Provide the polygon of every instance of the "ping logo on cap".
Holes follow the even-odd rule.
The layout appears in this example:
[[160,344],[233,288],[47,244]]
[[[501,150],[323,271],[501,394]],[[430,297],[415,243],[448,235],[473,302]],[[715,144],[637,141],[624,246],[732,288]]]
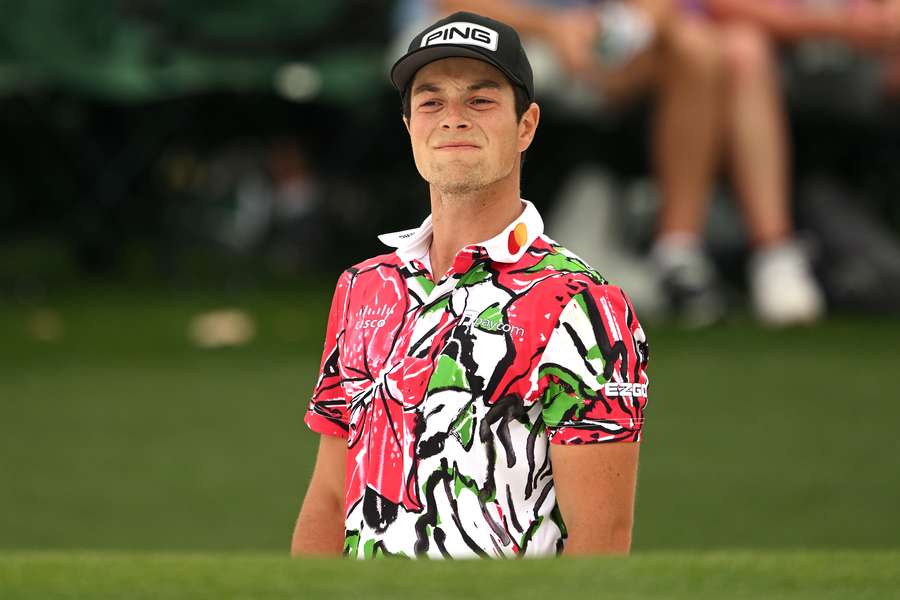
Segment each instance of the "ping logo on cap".
[[498,50],[499,34],[494,30],[483,26],[465,22],[453,22],[434,29],[423,37],[420,47],[444,44],[459,44],[480,46],[492,51]]

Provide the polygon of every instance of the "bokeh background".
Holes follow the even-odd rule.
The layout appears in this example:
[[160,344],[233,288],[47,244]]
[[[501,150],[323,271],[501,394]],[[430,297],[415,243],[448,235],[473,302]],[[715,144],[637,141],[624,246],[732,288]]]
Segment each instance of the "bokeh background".
[[[318,442],[301,421],[316,376],[328,303],[340,269],[382,251],[375,234],[416,226],[428,212],[427,189],[414,170],[396,93],[387,82],[388,49],[398,29],[396,2],[376,0],[215,2],[2,0],[0,28],[0,550],[262,550],[285,554]],[[634,550],[785,549],[896,549],[900,544],[900,386],[894,370],[900,357],[900,287],[896,240],[900,225],[900,110],[880,80],[881,64],[840,45],[828,44],[782,54],[792,145],[792,203],[799,228],[819,250],[815,271],[827,295],[829,316],[810,327],[771,330],[754,321],[744,299],[747,240],[726,178],[715,189],[706,238],[732,302],[728,317],[710,328],[686,329],[648,307],[644,319],[651,345],[651,392],[640,471]],[[547,103],[538,137],[526,160],[522,194],[552,216],[573,177],[594,173],[596,205],[581,203],[579,240],[612,229],[624,233],[615,247],[638,261],[651,246],[659,201],[648,156],[649,100],[597,115]],[[617,268],[602,254],[588,257],[602,273]]]

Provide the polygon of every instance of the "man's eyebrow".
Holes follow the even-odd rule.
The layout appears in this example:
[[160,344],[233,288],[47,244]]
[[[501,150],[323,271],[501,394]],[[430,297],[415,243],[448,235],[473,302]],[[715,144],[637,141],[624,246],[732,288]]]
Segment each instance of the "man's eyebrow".
[[501,89],[501,84],[495,80],[487,79],[483,79],[472,84],[467,88],[471,91],[482,89]]
[[424,92],[437,92],[442,91],[440,87],[433,83],[426,82],[418,85],[413,89],[412,95]]
[[[475,82],[468,86],[468,91],[474,91],[482,89],[501,89],[502,87],[498,81],[490,79],[483,79]],[[416,86],[413,90],[412,95],[414,95],[425,92],[438,92],[442,91],[442,88],[436,84],[429,82],[425,82]]]

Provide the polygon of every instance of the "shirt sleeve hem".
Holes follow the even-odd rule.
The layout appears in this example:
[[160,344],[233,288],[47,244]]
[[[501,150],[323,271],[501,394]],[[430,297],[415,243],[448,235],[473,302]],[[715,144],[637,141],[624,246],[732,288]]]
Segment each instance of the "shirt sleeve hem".
[[603,438],[597,439],[583,439],[579,438],[575,440],[570,439],[568,440],[550,438],[550,444],[560,446],[581,445],[593,445],[619,443],[639,443],[642,441],[641,436],[630,436],[628,437],[616,437],[604,439]]
[[338,424],[328,418],[308,410],[304,419],[304,422],[310,430],[319,434],[328,435],[345,439],[349,438],[349,433],[345,424]]
[[611,443],[628,442],[640,442],[643,437],[643,432],[642,428],[633,429],[612,433],[594,430],[577,430],[577,434],[563,428],[557,429],[548,428],[547,431],[549,442],[556,445],[581,445]]

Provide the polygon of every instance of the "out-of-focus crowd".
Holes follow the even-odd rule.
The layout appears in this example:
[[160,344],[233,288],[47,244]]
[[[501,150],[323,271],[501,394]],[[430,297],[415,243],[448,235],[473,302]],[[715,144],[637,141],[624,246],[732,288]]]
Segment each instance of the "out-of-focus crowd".
[[[605,194],[602,164],[593,173],[582,169],[557,198],[549,233],[571,241],[603,271],[629,289],[639,303],[694,327],[720,321],[729,307],[716,266],[705,249],[707,223],[718,180],[725,179],[738,209],[750,252],[746,264],[746,283],[753,312],[765,324],[786,325],[815,322],[826,313],[824,286],[814,274],[810,246],[795,232],[790,137],[787,125],[786,86],[794,86],[802,98],[805,81],[836,56],[873,76],[866,90],[830,89],[834,97],[863,93],[871,106],[893,105],[900,97],[900,0],[530,0],[411,0],[400,3],[397,15],[397,42],[389,57],[403,54],[403,43],[437,17],[464,9],[510,23],[523,37],[534,68],[537,99],[547,111],[578,111],[587,119],[608,119],[624,106],[648,98],[652,101],[651,145],[654,187],[659,201],[650,256],[631,253],[616,233],[627,228],[617,204],[629,200]],[[785,78],[785,70],[797,64],[801,67]],[[527,164],[525,169],[541,169],[539,164]]]
[[466,9],[507,22],[521,33],[533,70],[541,123],[524,165],[521,193],[541,210],[549,232],[631,295],[643,317],[660,316],[697,328],[739,314],[747,304],[761,322],[777,326],[816,322],[832,311],[900,313],[900,62],[900,0],[342,0],[300,3],[286,15],[283,0],[259,0],[253,4],[130,2],[79,5],[77,23],[68,3],[51,3],[39,11],[22,0],[0,32],[5,44],[0,92],[0,295],[36,297],[59,282],[78,281],[85,275],[182,283],[227,281],[229,285],[313,273],[325,275],[381,250],[376,234],[416,225],[428,211],[427,193],[412,161],[396,92],[389,84],[388,69],[417,33],[443,15]]

